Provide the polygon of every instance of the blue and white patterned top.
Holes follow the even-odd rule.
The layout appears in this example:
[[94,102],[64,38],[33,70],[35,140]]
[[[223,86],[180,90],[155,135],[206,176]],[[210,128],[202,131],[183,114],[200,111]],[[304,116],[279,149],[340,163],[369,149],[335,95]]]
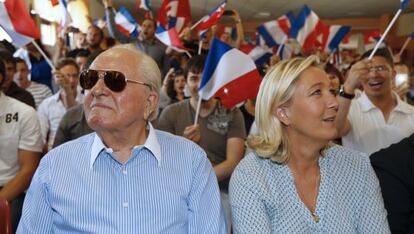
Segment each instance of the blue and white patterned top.
[[99,137],[93,133],[62,145],[49,152],[42,160],[29,188],[24,205],[22,218],[17,233],[101,233],[105,234],[120,233],[124,234],[133,233],[226,233],[225,221],[220,202],[220,196],[216,176],[203,150],[192,142],[165,132],[154,130],[151,125],[149,135],[145,144],[134,148],[128,162],[124,164],[119,163],[112,154],[112,150],[104,146]]
[[317,224],[309,211],[299,197],[296,190],[292,174],[287,165],[279,165],[266,159],[262,159],[251,153],[244,158],[233,173],[230,184],[230,203],[232,208],[233,226],[235,233],[293,233],[297,234],[302,233],[390,233],[379,184],[368,157],[361,157],[360,153],[338,146],[333,146],[326,152],[326,156],[319,160],[321,179],[315,214],[321,218]]

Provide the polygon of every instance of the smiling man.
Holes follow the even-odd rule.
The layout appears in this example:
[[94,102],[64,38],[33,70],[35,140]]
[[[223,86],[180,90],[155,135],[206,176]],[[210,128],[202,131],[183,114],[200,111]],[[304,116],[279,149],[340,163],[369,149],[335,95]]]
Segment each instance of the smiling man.
[[97,57],[88,70],[83,71],[80,76],[80,83],[83,89],[87,90],[84,105],[85,116],[88,124],[95,132],[62,145],[49,152],[42,160],[31,185],[24,206],[22,220],[19,225],[18,233],[132,233],[225,233],[224,215],[221,209],[219,190],[214,172],[205,152],[193,142],[153,128],[150,122],[156,115],[160,86],[160,72],[155,62],[149,57],[131,46],[118,46],[104,52]]
[[[342,136],[342,142],[344,146],[369,154],[377,151],[399,141],[414,132],[414,108],[401,100],[397,94],[392,91],[392,83],[395,76],[395,72],[391,55],[387,49],[379,49],[370,61],[368,58],[372,51],[368,51],[362,56],[362,60],[353,65],[346,81],[339,93],[339,109],[336,123],[339,136]],[[361,84],[364,90],[361,96],[351,102],[354,96],[354,90]]]

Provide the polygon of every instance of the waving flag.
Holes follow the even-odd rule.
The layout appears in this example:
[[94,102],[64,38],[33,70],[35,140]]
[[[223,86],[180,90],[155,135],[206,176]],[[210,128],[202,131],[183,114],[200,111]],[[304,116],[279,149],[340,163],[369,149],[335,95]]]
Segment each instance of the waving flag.
[[55,6],[59,4],[59,0],[50,0],[53,7],[54,6]]
[[264,64],[268,62],[272,55],[272,51],[270,48],[266,47],[257,46],[251,45],[241,45],[240,48],[240,50],[246,54],[259,66]]
[[225,4],[226,6],[226,1],[225,1],[222,3],[217,7],[212,10],[212,11],[202,18],[201,19],[197,24],[196,28],[199,32],[200,35],[202,35],[210,28],[218,23],[222,16],[224,12]]
[[171,47],[179,52],[186,52],[187,50],[184,45],[183,45],[175,28],[171,28],[167,30],[160,25],[157,28],[155,35],[159,40],[167,46]]
[[11,38],[13,43],[16,47],[20,47],[26,44],[35,39],[40,39],[40,33],[34,21],[30,16],[28,11],[24,4],[23,0],[6,0],[4,1],[0,1],[0,24],[2,27],[8,34]]
[[163,0],[162,4],[160,8],[158,17],[158,21],[160,25],[167,29],[174,27],[176,28],[177,32],[181,32],[181,31],[191,20],[191,13],[189,4],[188,0]]
[[140,31],[140,27],[133,17],[129,12],[124,6],[121,6],[119,10],[115,15],[115,22],[117,26],[118,29],[125,34],[126,34],[134,38],[138,37]]
[[309,7],[305,5],[302,9],[295,21],[294,25],[289,32],[289,36],[296,39],[301,46],[304,51],[307,52],[311,50],[314,46],[317,41],[317,38],[323,30],[323,26],[322,22],[316,14],[316,13],[312,11]]
[[321,44],[321,48],[326,52],[331,53],[338,48],[342,40],[343,40],[350,30],[350,26],[330,25],[325,25],[322,33],[321,34],[322,38],[320,42]]
[[400,0],[400,9],[403,10],[408,6],[409,0]]
[[146,11],[152,11],[152,9],[151,5],[150,0],[143,0],[139,1],[139,8],[141,8],[145,10]]
[[59,6],[61,13],[60,25],[61,29],[62,30],[68,27],[71,22],[72,22],[72,19],[70,15],[67,7],[67,3],[66,0],[59,0]]
[[257,28],[257,30],[259,34],[263,39],[268,47],[272,47],[277,46],[284,43],[284,41],[288,34],[294,21],[294,19],[293,15],[290,11],[289,13],[280,17],[276,20],[267,22],[261,25]]
[[224,107],[230,108],[243,101],[249,98],[253,98],[257,95],[261,81],[261,78],[252,59],[241,51],[234,48],[216,38],[213,41],[207,57],[206,64],[204,68],[203,75],[200,85],[199,92],[200,97],[206,100],[211,98],[214,96],[219,97]]

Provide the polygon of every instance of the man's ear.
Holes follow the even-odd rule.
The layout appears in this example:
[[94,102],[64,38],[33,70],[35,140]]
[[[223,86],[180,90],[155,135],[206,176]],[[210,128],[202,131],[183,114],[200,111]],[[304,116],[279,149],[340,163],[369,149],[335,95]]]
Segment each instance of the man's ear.
[[158,101],[159,97],[157,93],[153,91],[151,91],[147,97],[146,101],[144,117],[145,119],[149,119],[150,114],[156,111]]
[[273,112],[273,115],[277,117],[280,122],[287,126],[291,124],[290,123],[289,117],[287,113],[288,110],[284,107],[277,107],[279,108],[275,108]]

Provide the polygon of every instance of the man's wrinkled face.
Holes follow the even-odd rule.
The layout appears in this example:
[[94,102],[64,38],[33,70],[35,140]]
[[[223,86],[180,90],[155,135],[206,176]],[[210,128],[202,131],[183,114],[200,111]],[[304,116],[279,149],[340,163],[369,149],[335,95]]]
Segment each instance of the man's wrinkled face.
[[[111,131],[146,124],[150,114],[155,110],[158,99],[158,95],[152,89],[145,85],[131,82],[127,82],[126,88],[119,92],[113,91],[106,86],[103,79],[99,79],[95,85],[87,92],[84,103],[84,107],[86,119],[90,127],[96,131],[100,130]],[[113,49],[105,52],[98,56],[88,69],[99,71],[100,74],[104,74],[104,71],[115,71],[120,72],[129,80],[133,80],[145,82],[142,76],[138,71],[137,66],[141,61],[135,54],[125,49]],[[154,107],[154,97],[156,96],[155,105]]]

